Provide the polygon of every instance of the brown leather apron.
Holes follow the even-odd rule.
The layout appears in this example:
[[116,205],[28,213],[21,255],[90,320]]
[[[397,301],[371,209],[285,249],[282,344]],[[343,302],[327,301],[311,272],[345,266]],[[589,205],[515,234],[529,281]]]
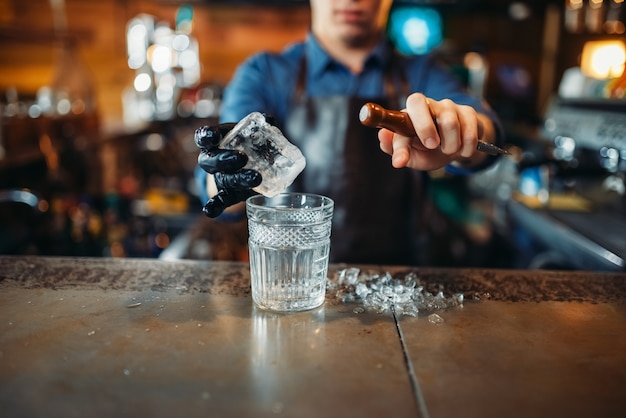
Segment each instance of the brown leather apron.
[[286,119],[285,130],[286,136],[301,149],[306,159],[306,167],[289,190],[321,194],[332,198],[335,203],[331,241],[331,262],[415,265],[420,261],[417,219],[422,198],[422,174],[410,169],[396,169],[392,167],[390,157],[380,150],[376,129],[364,127],[358,119],[359,110],[365,102],[372,101],[391,108],[403,108],[407,90],[404,75],[393,69],[402,65],[390,65],[385,74],[385,97],[360,98],[340,96],[306,97],[306,63],[303,58],[293,104]]

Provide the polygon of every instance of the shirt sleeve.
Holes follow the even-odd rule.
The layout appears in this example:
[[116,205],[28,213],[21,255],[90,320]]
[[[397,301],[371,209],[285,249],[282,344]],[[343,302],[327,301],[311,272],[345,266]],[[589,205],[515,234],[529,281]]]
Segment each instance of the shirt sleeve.
[[280,102],[284,95],[285,85],[284,69],[277,65],[278,57],[264,51],[250,57],[238,67],[224,92],[220,116],[220,122],[237,122],[252,112],[259,112],[276,117],[281,115]]
[[259,67],[259,56],[254,56],[249,58],[240,65],[235,72],[232,79],[225,89],[220,114],[220,122],[237,122],[253,111],[258,111],[264,108],[264,93],[262,90],[262,74]]
[[194,172],[194,177],[198,195],[200,201],[203,206],[209,199],[207,191],[207,183],[208,173],[203,170],[200,166],[196,165]]

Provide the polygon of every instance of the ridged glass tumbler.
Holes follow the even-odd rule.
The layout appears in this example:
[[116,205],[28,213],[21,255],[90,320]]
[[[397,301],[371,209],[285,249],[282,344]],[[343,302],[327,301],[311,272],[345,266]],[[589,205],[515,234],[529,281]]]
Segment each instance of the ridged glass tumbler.
[[321,195],[297,193],[283,193],[273,197],[258,195],[250,197],[246,202],[248,221],[252,297],[255,304],[265,310],[285,312],[308,310],[320,306],[324,303],[330,247],[331,225],[334,207],[334,202],[329,198]]

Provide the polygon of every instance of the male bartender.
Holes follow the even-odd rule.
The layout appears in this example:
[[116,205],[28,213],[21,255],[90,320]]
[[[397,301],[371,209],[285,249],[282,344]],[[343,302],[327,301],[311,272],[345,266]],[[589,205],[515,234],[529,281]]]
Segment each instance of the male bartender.
[[[392,0],[311,0],[311,28],[306,40],[290,46],[280,53],[259,53],[249,58],[239,67],[225,92],[220,119],[224,124],[200,129],[196,132],[196,142],[201,149],[196,177],[202,189],[205,215],[212,217],[232,217],[243,213],[241,202],[254,193],[251,189],[261,182],[260,173],[243,168],[248,157],[240,152],[217,149],[217,141],[238,121],[255,110],[271,116],[274,124],[280,128],[288,139],[302,150],[307,162],[306,168],[290,187],[291,191],[324,194],[335,201],[330,259],[335,262],[397,264],[416,265],[420,259],[420,226],[425,220],[420,217],[429,171],[442,168],[454,175],[465,175],[484,168],[493,162],[493,158],[476,150],[478,140],[497,144],[502,138],[495,115],[484,103],[468,94],[455,76],[439,65],[428,55],[402,56],[396,52],[384,33]],[[415,130],[415,135],[404,136],[385,129],[377,130],[362,126],[358,117],[360,109],[365,102],[376,102],[390,109],[404,109],[409,115]]]

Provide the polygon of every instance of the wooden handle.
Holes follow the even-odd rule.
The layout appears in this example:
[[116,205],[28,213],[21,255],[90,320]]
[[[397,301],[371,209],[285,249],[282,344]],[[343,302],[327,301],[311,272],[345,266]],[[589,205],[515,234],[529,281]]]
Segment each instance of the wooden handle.
[[374,128],[385,128],[402,135],[407,136],[415,136],[416,134],[412,123],[408,114],[404,112],[391,110],[386,109],[379,105],[374,103],[367,103],[360,109],[359,118],[363,125]]

